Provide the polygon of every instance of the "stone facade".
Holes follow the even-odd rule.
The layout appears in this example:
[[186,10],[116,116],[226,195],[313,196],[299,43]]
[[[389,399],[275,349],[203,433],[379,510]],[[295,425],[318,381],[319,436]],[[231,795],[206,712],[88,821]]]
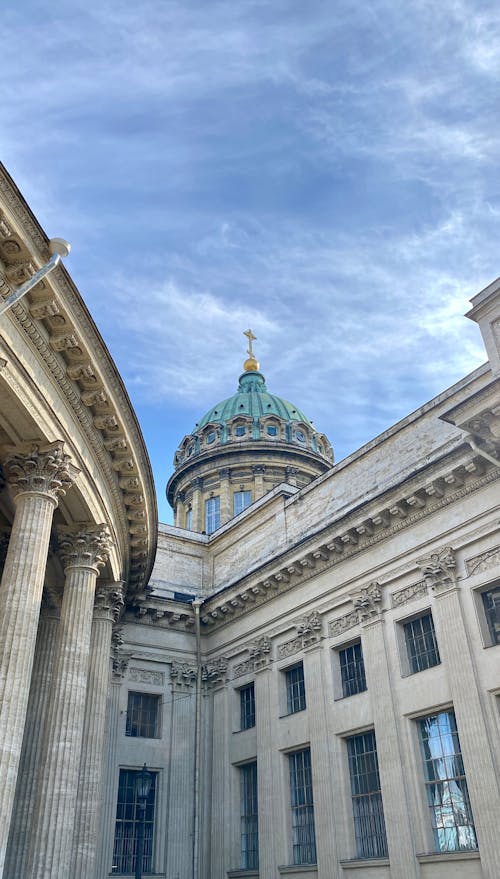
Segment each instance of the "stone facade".
[[[278,484],[210,535],[157,523],[153,486],[146,451],[116,371],[68,275],[60,268],[2,318],[0,341],[0,505],[1,728],[0,779],[2,786],[0,879],[97,879],[134,875],[138,819],[144,814],[144,873],[164,879],[275,879],[279,876],[326,879],[499,879],[500,861],[496,824],[500,803],[500,538],[499,515],[500,457],[500,281],[476,296],[469,316],[480,324],[489,362],[307,485]],[[0,268],[4,293],[46,260],[46,240],[5,171],[0,173]],[[145,762],[153,782],[144,813],[135,804],[134,783]]]

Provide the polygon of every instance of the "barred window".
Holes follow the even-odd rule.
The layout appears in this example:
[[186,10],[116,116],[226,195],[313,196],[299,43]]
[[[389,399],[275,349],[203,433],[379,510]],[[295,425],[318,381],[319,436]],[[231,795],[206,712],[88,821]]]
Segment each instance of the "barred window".
[[159,738],[159,714],[160,696],[136,692],[128,692],[128,699],[126,725],[126,736],[136,737],[155,738]]
[[347,743],[356,846],[357,858],[372,858],[383,857],[387,855],[386,833],[380,784],[375,734],[372,731],[346,739]]
[[492,645],[500,644],[500,585],[496,587],[482,592],[482,599]]
[[418,721],[424,770],[424,776],[436,850],[442,852],[476,849],[477,843],[454,711],[450,710],[426,717]]
[[114,843],[112,873],[127,874],[134,874],[136,869],[136,854],[139,823],[144,820],[144,844],[142,866],[142,874],[153,873],[153,850],[156,785],[157,773],[151,773],[152,777],[151,788],[146,803],[145,812],[140,808],[136,798],[136,778],[141,770],[130,770],[120,769]]
[[251,505],[252,501],[251,495],[251,491],[238,491],[233,494],[233,509],[234,517],[240,513]]
[[316,851],[314,813],[310,749],[305,749],[289,754],[289,763],[291,803],[293,858],[293,864],[315,864],[317,860]]
[[205,501],[205,522],[206,532],[210,534],[217,530],[220,526],[220,496],[209,498]]
[[404,624],[404,632],[410,670],[411,673],[416,673],[436,665],[440,663],[440,657],[431,612],[424,615]]
[[239,689],[240,699],[240,729],[245,730],[255,726],[255,697],[254,684],[253,682],[247,686]]
[[345,698],[366,690],[366,683],[363,657],[361,643],[359,642],[346,648],[339,650],[339,656],[342,684],[342,693]]
[[258,849],[258,811],[257,788],[257,763],[253,762],[240,767],[241,841],[241,869],[258,869],[259,864]]
[[306,706],[304,678],[303,663],[298,664],[285,672],[287,702],[287,711],[289,714],[298,712],[304,710]]

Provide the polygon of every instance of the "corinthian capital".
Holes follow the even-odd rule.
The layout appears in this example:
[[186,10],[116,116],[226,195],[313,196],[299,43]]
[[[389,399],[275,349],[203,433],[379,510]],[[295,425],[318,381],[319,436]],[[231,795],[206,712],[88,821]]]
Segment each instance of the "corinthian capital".
[[110,582],[108,583],[98,584],[96,591],[94,605],[94,617],[98,619],[105,619],[115,623],[118,620],[121,609],[124,605],[123,590],[123,582]]
[[417,561],[417,565],[421,570],[427,585],[435,592],[441,592],[455,585],[456,581],[456,564],[455,553],[451,547],[445,547],[430,555],[422,558]]
[[60,527],[57,532],[60,554],[64,567],[91,567],[98,571],[107,561],[109,550],[112,544],[106,525],[80,525],[74,528],[66,526]]
[[62,440],[51,443],[29,443],[16,447],[9,447],[4,449],[4,457],[3,470],[13,496],[29,492],[47,495],[57,502],[59,496],[63,496],[71,486],[79,471],[71,464],[70,457],[64,453]]

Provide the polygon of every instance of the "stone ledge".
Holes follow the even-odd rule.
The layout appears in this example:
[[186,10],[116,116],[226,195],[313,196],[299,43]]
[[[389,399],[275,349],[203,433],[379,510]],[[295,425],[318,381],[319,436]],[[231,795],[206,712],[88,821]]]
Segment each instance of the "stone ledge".
[[278,866],[278,872],[282,875],[290,875],[303,873],[308,872],[317,874],[317,864],[304,864],[300,865],[282,865]]
[[468,850],[448,852],[438,852],[417,854],[416,857],[419,863],[440,863],[446,861],[458,861],[465,860],[480,859],[480,854],[478,849],[474,850]]
[[383,867],[390,866],[389,858],[385,857],[380,858],[373,858],[345,860],[340,861],[340,864],[343,870],[364,868]]
[[236,869],[234,870],[228,870],[227,875],[228,879],[259,879],[259,871],[251,869]]

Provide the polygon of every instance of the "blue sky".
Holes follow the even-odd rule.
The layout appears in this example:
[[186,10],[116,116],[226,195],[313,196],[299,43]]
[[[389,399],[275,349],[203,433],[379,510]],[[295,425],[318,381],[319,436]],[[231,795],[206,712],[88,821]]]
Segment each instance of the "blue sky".
[[470,297],[499,275],[500,139],[498,124],[500,67],[500,8],[497,2],[466,0],[377,0],[367,3],[278,0],[178,0],[21,2],[2,11],[3,42],[2,159],[48,234],[66,236],[74,248],[66,263],[105,339],[125,381],[142,426],[156,478],[161,521],[170,521],[164,490],[176,445],[209,406],[234,392],[245,353],[244,331],[250,326],[258,338],[255,347],[271,391],[295,402],[330,438],[338,460],[485,361],[478,326],[463,318]]

